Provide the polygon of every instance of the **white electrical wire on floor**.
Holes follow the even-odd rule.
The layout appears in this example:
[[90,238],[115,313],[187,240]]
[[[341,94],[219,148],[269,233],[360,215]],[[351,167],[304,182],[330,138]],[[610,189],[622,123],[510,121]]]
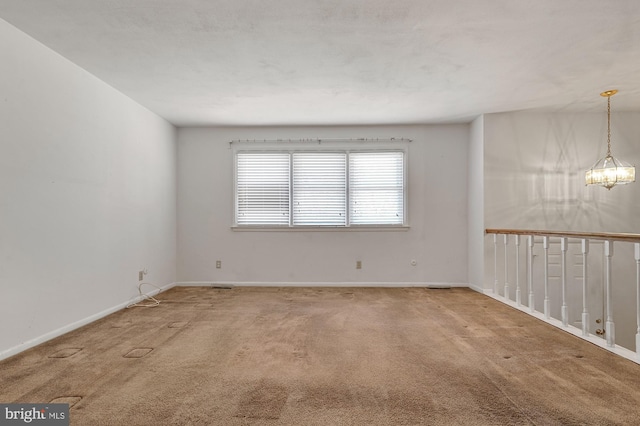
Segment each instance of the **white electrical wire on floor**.
[[139,307],[154,307],[159,305],[160,301],[154,298],[154,297],[142,292],[142,286],[146,285],[154,287],[160,291],[161,291],[161,288],[153,284],[145,282],[141,282],[138,286],[138,290],[139,294],[138,296],[139,300],[126,306],[126,308]]

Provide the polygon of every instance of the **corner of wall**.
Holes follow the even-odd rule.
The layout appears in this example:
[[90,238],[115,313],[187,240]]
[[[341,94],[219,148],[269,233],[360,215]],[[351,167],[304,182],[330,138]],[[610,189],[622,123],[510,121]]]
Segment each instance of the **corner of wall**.
[[484,119],[484,115],[479,115],[471,124],[470,128],[469,145],[468,204],[468,277],[469,287],[473,289],[484,289]]

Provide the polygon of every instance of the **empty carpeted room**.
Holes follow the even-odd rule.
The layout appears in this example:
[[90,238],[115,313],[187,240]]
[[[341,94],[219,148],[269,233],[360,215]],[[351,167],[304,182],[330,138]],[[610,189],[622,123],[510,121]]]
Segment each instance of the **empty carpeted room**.
[[635,182],[635,165],[640,161],[640,4],[635,0],[531,1],[221,0],[0,0],[0,424],[145,425],[495,425],[638,424],[640,409],[640,182]]

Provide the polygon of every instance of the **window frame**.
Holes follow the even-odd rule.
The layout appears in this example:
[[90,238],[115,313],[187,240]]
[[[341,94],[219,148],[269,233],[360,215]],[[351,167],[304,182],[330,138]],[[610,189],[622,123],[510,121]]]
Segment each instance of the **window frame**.
[[[236,141],[231,143],[232,161],[232,183],[233,187],[232,196],[232,222],[231,229],[235,231],[294,231],[298,230],[317,231],[390,231],[409,230],[408,189],[408,174],[409,141],[405,140],[379,141],[323,141],[311,140],[309,141],[282,141],[272,142]],[[302,151],[307,152],[338,152],[346,154],[346,207],[345,212],[347,216],[345,225],[294,225],[293,208],[293,153]],[[403,218],[401,224],[351,224],[351,211],[349,161],[349,154],[353,152],[391,152],[403,152],[403,192],[402,196],[403,206]],[[245,152],[254,153],[288,153],[290,162],[289,170],[290,174],[289,183],[289,225],[263,224],[238,224],[238,193],[237,170],[237,154]]]

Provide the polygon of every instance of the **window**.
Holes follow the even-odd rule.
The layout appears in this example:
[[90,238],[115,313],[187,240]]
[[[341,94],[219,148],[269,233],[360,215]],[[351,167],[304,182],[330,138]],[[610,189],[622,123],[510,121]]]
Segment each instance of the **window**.
[[322,152],[296,152],[292,154],[293,168],[293,225],[318,225],[345,226],[347,222],[346,207],[347,202],[346,189],[346,174],[347,168],[346,153]]
[[367,226],[400,226],[405,224],[405,150],[297,150],[275,150],[259,151],[255,150],[239,151],[235,152],[235,225],[239,227],[248,226],[289,227],[318,226],[334,227]]
[[404,216],[404,191],[403,152],[363,152],[349,154],[349,171],[350,183],[349,187],[350,199],[350,224],[402,224]]
[[236,166],[237,174],[236,180],[237,184],[237,208],[236,221],[238,225],[288,225],[290,220],[289,185],[290,176],[289,167],[289,153],[238,153]]

